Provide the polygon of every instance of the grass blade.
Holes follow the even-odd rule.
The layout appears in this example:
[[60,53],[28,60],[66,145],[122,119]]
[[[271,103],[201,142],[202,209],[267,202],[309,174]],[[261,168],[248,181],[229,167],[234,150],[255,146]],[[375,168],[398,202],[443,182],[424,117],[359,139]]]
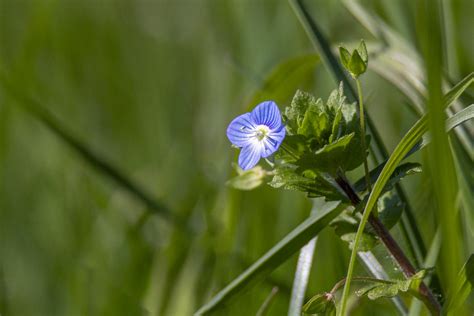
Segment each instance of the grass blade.
[[324,228],[346,207],[339,203],[327,203],[325,209],[320,210],[316,216],[312,216],[297,227],[266,253],[233,281],[218,293],[206,304],[197,311],[194,315],[205,315],[217,309],[229,301],[229,300],[242,291],[252,282],[267,275],[273,270],[280,265],[318,234]]
[[[304,302],[305,294],[311,269],[315,247],[316,247],[317,237],[315,237],[308,242],[300,251],[295,274],[293,281],[293,284],[288,314],[290,316],[297,316],[301,315],[301,310]],[[324,199],[320,198],[313,201],[313,205],[311,213],[311,217],[317,214],[319,208],[325,204]]]
[[472,291],[474,287],[474,254],[471,254],[469,258],[463,266],[456,279],[454,285],[453,290],[449,294],[445,306],[445,311],[447,315],[459,315],[455,312],[460,308],[461,308],[464,302]]

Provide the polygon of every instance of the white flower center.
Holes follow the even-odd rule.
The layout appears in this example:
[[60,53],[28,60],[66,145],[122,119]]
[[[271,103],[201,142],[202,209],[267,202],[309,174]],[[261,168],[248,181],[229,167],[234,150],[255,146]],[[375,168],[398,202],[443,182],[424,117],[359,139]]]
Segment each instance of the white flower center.
[[255,130],[255,137],[259,140],[257,141],[261,141],[270,133],[270,129],[265,125],[258,125]]

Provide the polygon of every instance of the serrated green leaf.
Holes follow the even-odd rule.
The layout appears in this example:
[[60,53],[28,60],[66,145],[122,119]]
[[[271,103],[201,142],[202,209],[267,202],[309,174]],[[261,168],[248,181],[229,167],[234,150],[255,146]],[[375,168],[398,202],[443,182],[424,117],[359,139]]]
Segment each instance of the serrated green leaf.
[[303,315],[320,316],[332,316],[336,315],[336,307],[334,299],[330,293],[325,293],[321,294],[318,294],[312,297],[303,307],[302,311]]
[[383,284],[384,285],[379,285],[368,291],[367,296],[370,300],[375,300],[379,298],[389,298],[397,295],[400,290],[401,292],[401,289],[398,284],[391,284],[387,285]]
[[[297,133],[309,137],[315,137],[318,141],[320,143],[330,132],[331,128],[329,120],[330,119],[328,113],[324,110],[324,106],[322,100],[318,99],[315,105],[312,101],[309,105],[304,115],[301,125],[299,125]],[[320,110],[323,109],[323,111]]]
[[351,56],[348,50],[345,48],[341,46],[339,48],[340,57],[342,65],[349,71],[349,67]]
[[268,184],[275,188],[283,188],[283,189],[300,191],[306,193],[310,198],[319,197],[324,197],[328,201],[347,201],[347,198],[338,190],[337,186],[315,172],[310,171],[302,173],[296,171],[296,167],[287,165],[275,167],[273,179]]
[[381,298],[391,298],[401,293],[408,293],[417,297],[419,296],[418,291],[421,283],[426,274],[426,270],[421,270],[411,277],[407,279],[403,280],[389,280],[390,283],[373,283],[355,292],[358,296],[362,296],[366,295],[369,299],[374,300]]
[[344,89],[343,82],[340,82],[339,87],[331,92],[327,102],[327,107],[334,110],[339,108],[343,106],[343,105],[347,105],[346,98],[344,94]]
[[[375,236],[371,234],[366,233],[364,234],[363,234],[361,239],[357,250],[360,251],[370,251],[373,247],[377,245],[378,240]],[[354,232],[345,234],[341,236],[341,239],[349,244],[349,249],[352,250],[353,248],[354,241],[356,234],[356,229]]]
[[308,169],[315,170],[321,170],[330,173],[334,174],[339,167],[342,166],[343,162],[348,158],[347,155],[346,149],[353,138],[355,133],[348,134],[350,135],[345,135],[333,142],[324,146],[315,153],[306,153],[295,163],[298,165],[300,170],[304,170]]
[[295,94],[291,102],[290,106],[285,109],[284,119],[287,126],[287,130],[292,134],[297,134],[298,129],[301,125],[305,116],[307,110],[311,103],[312,104],[317,105],[317,100],[311,94],[298,90]]
[[354,78],[356,78],[362,74],[367,70],[367,65],[362,59],[358,51],[354,50],[351,56],[350,62],[349,65],[349,70],[351,74]]
[[262,184],[267,176],[267,172],[260,166],[255,167],[245,171],[239,168],[238,172],[239,174],[235,177],[229,180],[226,184],[236,189],[243,190],[251,190],[256,188]]
[[364,40],[362,39],[357,49],[357,51],[359,54],[362,60],[367,67],[368,61],[368,54],[366,45]]
[[331,133],[329,140],[329,144],[333,142],[341,136],[342,132],[342,116],[343,118],[342,110],[342,106],[340,106],[336,111],[332,126]]

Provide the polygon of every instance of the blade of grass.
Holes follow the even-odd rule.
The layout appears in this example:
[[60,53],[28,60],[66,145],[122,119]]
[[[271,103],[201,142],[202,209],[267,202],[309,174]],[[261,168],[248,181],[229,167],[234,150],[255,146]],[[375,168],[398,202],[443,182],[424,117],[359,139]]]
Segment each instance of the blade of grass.
[[462,306],[464,302],[472,291],[474,287],[474,255],[472,253],[460,271],[457,278],[453,281],[453,289],[449,293],[445,306],[445,313],[448,315],[460,315],[456,313]]
[[205,315],[217,309],[229,301],[229,300],[249,286],[251,282],[255,283],[259,279],[264,277],[273,270],[280,265],[318,234],[324,228],[328,225],[330,221],[336,217],[346,206],[338,203],[327,203],[325,209],[320,210],[316,216],[312,216],[299,225],[259,259],[217,294],[206,304],[201,307],[194,315]]
[[[301,315],[301,310],[304,302],[306,290],[311,270],[314,252],[317,241],[317,236],[308,242],[303,248],[301,248],[297,263],[296,271],[294,277],[288,313],[289,316],[297,316]],[[313,200],[313,205],[310,216],[315,216],[317,213],[319,208],[324,205],[324,198]]]
[[437,204],[436,209],[442,236],[439,267],[441,279],[446,288],[451,288],[461,264],[462,253],[459,232],[458,219],[455,215],[457,209],[455,201],[457,193],[457,183],[454,166],[454,162],[448,138],[445,132],[444,125],[446,118],[445,107],[460,95],[461,91],[457,90],[452,90],[443,97],[442,90],[442,75],[443,57],[439,2],[434,2],[429,4],[424,0],[419,0],[418,5],[417,16],[419,41],[421,45],[425,63],[428,93],[427,106],[430,116],[429,125],[432,138],[432,143],[428,150],[428,159],[431,170],[432,184]]

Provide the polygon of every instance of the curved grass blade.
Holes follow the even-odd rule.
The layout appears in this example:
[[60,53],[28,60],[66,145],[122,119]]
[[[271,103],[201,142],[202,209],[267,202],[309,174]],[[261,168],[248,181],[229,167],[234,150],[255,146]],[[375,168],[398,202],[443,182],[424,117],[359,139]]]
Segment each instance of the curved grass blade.
[[474,254],[471,254],[459,273],[458,277],[455,281],[453,289],[448,295],[445,305],[444,311],[446,315],[458,315],[459,310],[462,306],[464,302],[467,298],[474,288]]
[[[346,302],[349,295],[350,286],[357,250],[364,230],[370,214],[377,201],[379,196],[393,172],[398,165],[415,145],[417,144],[423,135],[428,129],[428,119],[426,114],[419,119],[405,135],[396,147],[386,163],[373,187],[366,204],[360,224],[358,228],[354,243],[353,249],[350,260],[346,283],[344,287],[340,315],[344,315]],[[443,105],[444,109],[449,105],[448,101],[453,102],[455,98],[446,96],[458,96],[470,85],[471,81],[462,80],[463,84],[457,85],[444,96],[445,103]]]
[[[313,257],[317,241],[317,237],[313,237],[303,248],[301,248],[297,263],[295,275],[293,280],[293,284],[288,313],[288,316],[297,316],[301,315],[301,311],[305,297],[306,290],[312,265]],[[317,213],[319,208],[325,203],[323,198],[313,200],[311,216],[315,216]]]
[[325,209],[320,210],[316,216],[312,216],[302,223],[286,236],[252,265],[212,298],[209,302],[200,308],[194,315],[204,315],[216,310],[245,289],[253,282],[254,283],[259,279],[263,278],[280,265],[318,234],[324,228],[328,225],[330,221],[336,217],[346,206],[338,202],[326,203]]

